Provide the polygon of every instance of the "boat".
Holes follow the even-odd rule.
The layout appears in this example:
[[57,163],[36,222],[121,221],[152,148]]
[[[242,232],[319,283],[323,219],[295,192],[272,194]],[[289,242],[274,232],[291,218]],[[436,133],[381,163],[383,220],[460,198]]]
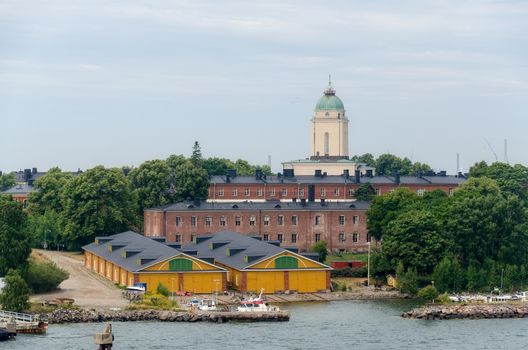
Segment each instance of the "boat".
[[204,311],[217,311],[217,308],[216,303],[214,300],[210,299],[203,299],[199,301],[198,306],[197,306],[199,310]]
[[236,310],[239,312],[277,312],[281,310],[277,307],[271,306],[263,300],[263,293],[264,289],[262,289],[258,297],[251,297],[247,299],[242,300],[238,306]]
[[40,319],[39,315],[35,315],[18,313],[0,310],[0,326],[3,328],[7,328],[7,325],[14,323],[16,332],[18,334],[43,334],[47,332],[48,326],[48,322],[44,321]]

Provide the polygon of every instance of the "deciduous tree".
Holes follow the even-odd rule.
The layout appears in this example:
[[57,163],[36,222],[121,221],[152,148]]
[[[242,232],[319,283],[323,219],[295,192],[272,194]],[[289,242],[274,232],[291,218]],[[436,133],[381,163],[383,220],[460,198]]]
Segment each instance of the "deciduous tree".
[[24,272],[28,264],[26,263],[31,251],[31,247],[30,236],[26,233],[27,223],[27,216],[21,204],[6,196],[0,196],[0,276],[5,275],[9,269],[19,269]]

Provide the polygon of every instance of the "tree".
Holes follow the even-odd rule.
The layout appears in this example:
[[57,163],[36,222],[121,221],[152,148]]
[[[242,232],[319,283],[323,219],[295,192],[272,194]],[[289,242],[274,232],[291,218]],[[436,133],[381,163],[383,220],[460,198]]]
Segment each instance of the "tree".
[[452,250],[452,241],[449,236],[445,235],[437,218],[431,213],[422,209],[415,209],[405,212],[389,223],[387,231],[383,236],[383,251],[390,263],[395,266],[401,261],[405,266],[415,269],[422,274],[431,272],[441,258]]
[[465,272],[461,268],[456,258],[452,256],[447,255],[435,266],[432,277],[439,292],[443,293],[448,292],[458,292],[462,290],[466,284],[465,279]]
[[208,158],[203,160],[203,167],[209,175],[225,175],[228,169],[235,169],[235,164],[228,159],[224,158]]
[[369,183],[364,183],[366,184],[361,184],[356,190],[354,193],[354,198],[361,201],[371,201],[376,195],[376,191],[373,186]]
[[482,161],[471,167],[468,175],[473,178],[477,178],[486,177],[495,180],[501,191],[504,196],[515,195],[522,199],[526,206],[528,206],[528,167],[518,164],[512,166],[505,163],[496,162],[489,165],[486,162]]
[[499,187],[495,181],[485,177],[479,178],[471,178],[454,193],[450,205],[446,227],[447,232],[454,237],[454,242],[457,249],[457,254],[461,259],[462,266],[466,267],[472,262],[483,263],[486,257],[499,262],[520,265],[528,259],[528,213],[519,197],[513,195],[503,196]]
[[376,163],[376,171],[377,175],[391,175],[397,171],[400,175],[406,175],[411,173],[412,163],[408,158],[400,158],[392,154],[382,154],[377,158]]
[[49,210],[53,210],[59,212],[63,210],[61,197],[62,191],[73,178],[72,173],[62,172],[60,168],[55,167],[50,169],[47,173],[36,181],[34,185],[35,190],[29,194],[30,211],[34,214],[42,214]]
[[18,269],[24,272],[27,266],[27,260],[31,251],[31,247],[30,236],[26,233],[27,225],[27,216],[23,209],[22,204],[17,202],[6,196],[0,196],[0,276],[4,275],[11,269]]
[[371,153],[364,153],[366,154],[359,155],[355,155],[350,159],[353,161],[366,164],[368,166],[376,167],[376,161],[374,157]]
[[15,175],[12,173],[8,174],[4,174],[0,175],[0,192],[4,191],[14,186],[15,186],[16,182],[15,179]]
[[45,243],[49,248],[53,245],[63,244],[61,233],[62,229],[60,225],[60,215],[54,210],[47,210],[46,213],[29,215],[28,220],[28,227],[27,232],[30,234],[33,247],[44,247]]
[[432,169],[428,164],[417,162],[415,162],[412,166],[410,170],[410,174],[425,174],[428,172],[432,170]]
[[29,307],[28,301],[30,293],[30,290],[26,283],[17,270],[10,269],[7,273],[4,281],[5,285],[0,295],[0,302],[3,310],[15,312],[21,312],[27,310]]
[[381,196],[376,196],[373,200],[367,213],[368,218],[367,227],[369,231],[369,234],[379,240],[383,237],[387,230],[389,224],[401,214],[410,208],[417,206],[419,200],[416,194],[405,188],[398,188],[394,192]]
[[175,197],[179,200],[185,200],[189,198],[198,198],[203,199],[207,198],[209,183],[208,175],[204,169],[199,167],[194,166],[191,162],[187,162],[180,165],[176,168],[175,183],[174,189],[175,193]]
[[138,205],[139,215],[141,216],[145,208],[160,206],[174,201],[174,197],[171,180],[171,169],[164,160],[151,160],[143,163],[137,168],[133,169],[130,173],[128,177],[131,183],[132,187],[136,193],[139,200],[139,207]]
[[421,299],[432,301],[432,302],[437,298],[439,294],[437,289],[432,285],[428,285],[418,291],[418,297],[423,298]]
[[399,262],[396,269],[397,287],[401,293],[416,294],[418,287],[418,274],[415,268],[408,268],[406,272],[404,272],[404,267],[403,262]]
[[97,236],[110,235],[133,228],[136,223],[137,195],[132,191],[130,183],[121,170],[116,168],[107,169],[102,166],[97,166],[81,174],[68,182],[63,192],[63,205],[64,209],[61,213],[61,221],[64,228],[64,235],[70,247],[77,247],[90,242]]
[[309,250],[311,252],[317,253],[319,261],[324,263],[326,260],[328,253],[327,245],[326,241],[318,241],[311,246]]
[[203,159],[200,146],[198,142],[199,141],[195,141],[193,146],[193,150],[192,154],[190,158],[191,163],[196,167],[201,167],[202,165]]

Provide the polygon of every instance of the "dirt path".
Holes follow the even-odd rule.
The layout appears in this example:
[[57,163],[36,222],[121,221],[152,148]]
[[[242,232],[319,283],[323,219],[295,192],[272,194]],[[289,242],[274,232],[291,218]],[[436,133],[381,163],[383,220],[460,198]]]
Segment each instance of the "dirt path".
[[116,287],[113,283],[98,275],[84,268],[82,261],[78,256],[74,256],[70,253],[41,250],[37,251],[70,273],[70,277],[59,285],[60,290],[50,293],[33,295],[33,297],[44,300],[59,297],[71,298],[75,300],[75,304],[81,307],[97,309],[115,307],[125,307],[128,303],[121,295],[121,290]]

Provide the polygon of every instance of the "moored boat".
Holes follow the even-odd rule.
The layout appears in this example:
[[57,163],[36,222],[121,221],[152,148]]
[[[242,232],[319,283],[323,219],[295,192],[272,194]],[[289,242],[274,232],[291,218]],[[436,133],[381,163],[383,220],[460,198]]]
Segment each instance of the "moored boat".
[[242,300],[238,306],[236,310],[239,312],[277,312],[281,310],[275,306],[270,306],[263,298],[263,293],[264,289],[262,289],[258,297],[251,297],[247,299]]

